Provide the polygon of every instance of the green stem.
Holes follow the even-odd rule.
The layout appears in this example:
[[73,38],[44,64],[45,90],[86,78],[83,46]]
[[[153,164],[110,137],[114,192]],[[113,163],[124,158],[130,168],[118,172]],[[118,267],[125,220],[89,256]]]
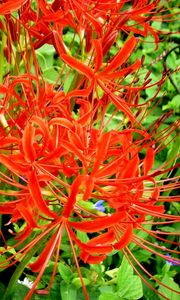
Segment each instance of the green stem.
[[[6,41],[7,39],[6,35],[2,30],[1,33],[1,39],[0,54],[0,83],[4,82],[3,81],[4,71],[3,68],[4,70],[4,49],[6,45]],[[2,23],[3,25],[3,21],[2,19]]]
[[3,300],[11,300],[12,298],[13,293],[16,286],[17,282],[24,270],[26,266],[30,260],[40,247],[41,245],[41,243],[40,242],[38,246],[37,244],[37,247],[32,248],[26,256],[25,256],[17,267],[10,280],[6,290],[2,299]]

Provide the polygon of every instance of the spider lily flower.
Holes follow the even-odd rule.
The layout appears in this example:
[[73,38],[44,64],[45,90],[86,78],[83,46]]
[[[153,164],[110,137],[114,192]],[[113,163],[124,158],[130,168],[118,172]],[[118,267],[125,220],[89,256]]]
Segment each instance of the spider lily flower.
[[[24,26],[35,39],[34,45],[35,49],[39,48],[46,43],[53,44],[58,52],[69,53],[69,50],[63,39],[63,29],[68,26],[72,28],[74,32],[78,35],[81,41],[85,41],[86,45],[85,49],[90,52],[92,45],[92,27],[96,35],[95,38],[103,40],[103,52],[106,53],[116,40],[118,31],[137,34],[144,37],[151,33],[154,37],[156,42],[156,48],[158,45],[158,35],[155,29],[151,27],[150,22],[151,19],[156,16],[155,12],[153,10],[159,9],[158,2],[160,1],[152,1],[151,5],[145,1],[141,1],[140,3],[124,1],[114,1],[108,2],[98,1],[83,3],[80,1],[54,1],[52,2],[37,0],[38,10],[35,12],[30,3],[25,3],[28,1],[16,1],[16,4],[9,0],[8,2],[1,5],[0,9],[0,13],[5,15],[6,14],[19,9],[19,11],[21,22]],[[131,25],[129,25],[129,20],[131,20]]]
[[21,8],[21,6],[25,4],[28,0],[18,0],[15,2],[11,0],[7,0],[9,1],[2,1],[5,2],[5,3],[0,4],[0,15],[6,15],[15,11]]
[[[128,38],[120,50],[108,58],[111,48],[118,38],[117,29],[138,33],[134,28],[126,24],[128,14],[135,22],[144,23],[140,34],[145,36],[151,31],[147,18],[141,15],[151,13],[158,1],[149,4],[145,1],[134,1],[133,6],[124,17],[118,13],[126,2],[117,1],[109,2],[97,1],[95,6],[89,1],[81,6],[79,1],[62,1],[62,7],[57,0],[51,4],[38,0],[39,10],[43,17],[41,25],[38,13],[32,12],[30,6],[22,6],[20,12],[24,26],[24,34],[30,45],[35,74],[30,73],[30,58],[26,43],[22,53],[22,62],[26,73],[21,75],[17,66],[18,76],[7,76],[0,88],[1,97],[0,162],[3,167],[0,172],[1,187],[0,192],[5,198],[0,204],[0,214],[10,216],[9,224],[21,221],[23,225],[17,233],[13,232],[15,244],[12,246],[18,250],[0,263],[0,267],[4,268],[4,264],[12,265],[26,257],[34,251],[35,262],[27,264],[37,276],[25,300],[30,299],[51,260],[54,264],[49,290],[55,276],[60,254],[62,239],[65,234],[72,251],[86,299],[88,296],[79,267],[78,258],[89,264],[100,263],[114,250],[122,251],[134,269],[144,282],[150,285],[143,276],[143,272],[157,283],[166,286],[146,270],[133,253],[133,246],[141,248],[167,261],[166,252],[171,255],[180,253],[175,249],[165,249],[148,239],[143,238],[144,235],[169,245],[178,246],[176,238],[172,241],[167,232],[162,230],[156,231],[153,227],[176,223],[180,220],[179,216],[166,214],[166,204],[177,200],[176,196],[167,196],[164,192],[175,190],[179,187],[178,178],[165,178],[166,174],[170,175],[179,165],[170,160],[155,168],[155,159],[166,146],[166,139],[170,144],[175,137],[171,134],[180,126],[178,121],[163,129],[159,126],[167,119],[168,113],[162,116],[146,129],[142,122],[148,115],[148,103],[140,105],[138,96],[140,91],[150,87],[148,79],[138,85],[138,72],[142,65],[142,59],[129,63],[129,59],[140,40],[132,35]],[[35,49],[45,42],[55,44],[61,60],[61,87],[69,79],[65,67],[76,74],[71,86],[65,93],[65,88],[57,90],[55,85],[47,84],[40,71]],[[64,45],[62,34],[64,26],[69,26],[75,29],[80,37],[82,59],[70,55],[73,49]],[[89,239],[85,244],[78,236],[78,231],[86,233]],[[30,18],[37,21],[36,27],[26,26]],[[56,33],[50,31],[50,20],[55,23]],[[91,39],[91,32],[85,37],[90,25],[92,25],[94,35]],[[61,20],[65,17],[63,25],[58,25],[58,12]],[[21,50],[21,42],[18,35],[16,43]],[[9,248],[7,247],[0,251],[5,255]],[[179,261],[171,256],[168,261]],[[164,75],[158,85],[165,81]],[[12,39],[12,28],[8,33]],[[112,35],[107,35],[113,27]],[[34,43],[33,35],[38,39]],[[76,247],[81,252],[76,254]],[[106,209],[102,206],[105,200]],[[109,16],[104,12],[109,10]],[[47,32],[48,38],[44,38]]]
[[[10,191],[6,195],[12,195],[11,186],[15,186],[17,191],[13,193],[15,200],[0,203],[0,213],[12,215],[11,222],[15,222],[20,219],[27,225],[16,237],[18,247],[27,240],[34,230],[38,230],[39,234],[32,242],[27,243],[18,253],[20,257],[24,256],[41,241],[44,248],[41,254],[34,263],[30,265],[32,270],[39,273],[26,299],[30,299],[54,252],[59,257],[59,250],[63,231],[67,234],[72,250],[75,256],[74,243],[80,248],[80,258],[87,263],[97,263],[103,261],[112,250],[122,250],[134,267],[133,261],[146,272],[136,259],[128,246],[132,242],[138,246],[165,259],[165,255],[161,252],[161,248],[143,239],[138,235],[138,231],[143,231],[161,241],[170,242],[169,240],[161,238],[152,230],[146,229],[145,224],[154,224],[154,218],[163,220],[163,224],[170,222],[177,222],[179,217],[165,214],[163,205],[159,205],[159,192],[165,188],[168,189],[168,185],[159,185],[156,181],[156,176],[169,170],[162,169],[151,171],[156,153],[153,147],[155,142],[152,135],[144,130],[131,127],[125,129],[115,128],[107,132],[105,114],[102,121],[102,115],[93,120],[94,111],[88,112],[85,119],[81,117],[81,109],[89,111],[90,105],[78,100],[80,107],[79,117],[75,119],[70,113],[71,122],[65,118],[66,114],[65,109],[63,119],[61,114],[53,118],[32,116],[31,121],[27,121],[21,140],[16,141],[11,149],[12,154],[0,154],[0,161],[6,167],[6,172],[1,174],[1,181],[6,182]],[[91,209],[88,203],[94,205],[92,199],[97,199],[96,206],[98,202],[102,205],[103,198],[107,204],[107,213],[101,211],[101,216]],[[77,230],[88,233],[90,240],[84,244],[76,235]],[[2,141],[5,149],[11,145],[11,139],[4,138]],[[139,153],[143,147],[147,150],[144,158],[140,160]],[[67,184],[64,175],[71,180],[72,184]],[[141,135],[136,139],[132,138],[135,132]],[[24,178],[24,184],[19,182],[18,178]],[[169,184],[170,188],[176,188],[176,184]],[[57,259],[52,277],[54,277],[57,264]],[[48,237],[48,244],[43,242],[45,237]],[[7,261],[17,257],[13,254]],[[95,232],[99,232],[96,237],[91,236]],[[168,200],[162,198],[161,202]],[[78,269],[77,257],[75,259]],[[166,250],[171,254],[171,249]]]

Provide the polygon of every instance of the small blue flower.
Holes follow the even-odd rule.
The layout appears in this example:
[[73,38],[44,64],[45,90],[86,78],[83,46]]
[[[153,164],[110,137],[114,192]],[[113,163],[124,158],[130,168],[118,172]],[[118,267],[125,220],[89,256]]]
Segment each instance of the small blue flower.
[[173,259],[173,261],[167,259],[172,257],[169,255],[171,254],[166,254],[165,256],[167,257],[166,262],[168,264],[172,266],[179,266],[180,264],[180,262],[177,260]]
[[104,212],[105,212],[105,206],[104,208],[103,203],[106,201],[102,200],[97,201],[94,205],[94,208],[99,211]]

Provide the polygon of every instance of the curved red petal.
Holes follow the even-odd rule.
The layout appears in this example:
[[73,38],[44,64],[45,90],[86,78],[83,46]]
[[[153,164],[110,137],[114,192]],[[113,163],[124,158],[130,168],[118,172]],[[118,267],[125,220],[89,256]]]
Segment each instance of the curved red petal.
[[94,221],[73,222],[69,221],[69,224],[75,228],[76,229],[86,232],[92,233],[96,231],[102,230],[106,228],[108,228],[122,221],[126,218],[126,213],[122,211],[123,212],[114,213],[114,214],[110,216],[100,217],[98,218]]
[[53,218],[57,218],[57,216],[54,212],[49,209],[48,204],[43,198],[42,196],[40,187],[37,176],[34,170],[29,174],[28,179],[28,185],[30,193],[34,202],[34,206],[38,208],[39,212],[40,213],[44,214],[48,217]]

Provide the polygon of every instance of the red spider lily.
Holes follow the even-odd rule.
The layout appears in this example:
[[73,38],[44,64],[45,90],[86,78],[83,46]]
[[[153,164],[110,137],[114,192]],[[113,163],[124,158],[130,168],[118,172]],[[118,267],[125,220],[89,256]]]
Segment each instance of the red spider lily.
[[6,1],[2,1],[5,3],[1,3],[0,6],[0,15],[5,15],[17,10],[20,8],[22,8],[20,7],[28,1],[29,0],[18,0],[14,2],[15,1],[9,0],[4,0]]
[[[132,122],[135,120],[127,104],[122,98],[118,97],[114,94],[114,85],[111,89],[111,78],[116,79],[121,78],[127,74],[133,73],[134,71],[138,70],[141,64],[139,60],[136,61],[136,63],[125,69],[118,71],[116,71],[127,59],[131,54],[135,47],[137,43],[137,39],[133,37],[128,40],[124,46],[115,57],[111,60],[110,64],[105,67],[101,72],[98,72],[102,65],[103,56],[103,52],[101,44],[99,40],[94,40],[93,42],[96,53],[95,57],[95,65],[94,70],[74,58],[69,56],[64,53],[60,54],[61,58],[70,66],[75,69],[80,73],[83,74],[93,83],[91,87],[92,90],[89,90],[89,93],[96,88],[97,89],[99,85],[106,94],[108,94],[111,99],[116,106],[129,117]],[[120,89],[120,84],[119,87]],[[98,98],[98,93],[97,96]]]
[[[154,1],[150,4],[145,1],[134,2],[132,3],[128,1],[92,1],[88,1],[82,4],[82,1],[55,1],[51,4],[46,1],[38,0],[37,3],[38,8],[35,12],[30,2],[24,1],[19,1],[16,5],[9,1],[6,3],[1,5],[2,14],[10,13],[11,9],[14,10],[20,8],[19,12],[20,14],[21,22],[28,31],[31,36],[35,37],[34,47],[37,48],[46,43],[54,44],[57,49],[61,49],[61,52],[66,52],[70,50],[66,46],[63,40],[63,29],[69,25],[79,37],[81,41],[85,41],[87,53],[92,49],[92,38],[101,38],[103,41],[103,51],[105,55],[116,40],[118,31],[120,30],[126,33],[135,33],[141,36],[146,36],[150,33],[153,34],[156,42],[156,48],[158,45],[158,35],[155,30],[151,27],[150,22],[152,18],[156,16],[154,9],[159,9],[158,5],[159,1]],[[15,29],[11,27],[11,34],[16,36]],[[134,24],[128,25],[129,20],[134,21]],[[56,45],[58,40],[59,47]],[[92,37],[92,28],[94,33]]]
[[[4,95],[2,115],[5,119],[2,123],[4,129],[1,139],[1,148],[0,161],[6,169],[1,175],[1,181],[8,185],[8,192],[1,190],[2,194],[9,196],[13,195],[17,200],[0,203],[0,214],[11,214],[11,223],[23,219],[26,225],[17,236],[17,247],[25,242],[35,229],[42,233],[33,242],[26,245],[19,253],[22,257],[44,237],[48,236],[49,240],[37,262],[31,267],[34,271],[43,266],[27,298],[31,296],[47,265],[56,252],[55,268],[52,276],[53,280],[59,255],[60,242],[63,227],[66,231],[79,269],[73,243],[80,248],[80,258],[88,263],[98,263],[105,259],[107,254],[114,249],[122,249],[125,254],[136,262],[135,258],[129,249],[128,244],[132,241],[139,246],[164,258],[161,248],[139,238],[134,230],[144,231],[160,240],[168,241],[157,236],[156,233],[143,227],[148,221],[146,216],[151,216],[149,222],[153,223],[153,218],[165,219],[164,223],[177,222],[178,217],[165,215],[163,206],[158,206],[159,192],[165,188],[154,181],[156,176],[167,171],[164,166],[158,170],[150,173],[157,150],[154,147],[155,143],[161,143],[179,124],[173,125],[156,138],[156,133],[149,132],[142,127],[137,127],[138,122],[124,129],[122,123],[108,132],[108,126],[112,117],[107,118],[107,112],[108,102],[100,102],[94,106],[88,101],[89,92],[85,95],[85,99],[77,99],[75,103],[81,106],[75,120],[69,104],[70,99],[80,92],[79,90],[70,92],[65,96],[64,91],[54,92],[50,86],[38,87],[38,91],[42,94],[42,98],[37,98],[32,89],[31,78],[40,85],[35,76],[20,76],[10,81],[9,88],[2,87],[1,91]],[[103,199],[107,204],[109,213],[101,213],[92,209],[95,200]],[[76,236],[76,229],[89,234],[90,241],[84,245]],[[20,81],[26,94],[20,96],[16,93],[15,88]],[[144,159],[140,159],[140,152],[143,148],[147,150]],[[71,179],[72,183],[68,184],[59,174]],[[176,188],[177,183],[173,184],[168,188]],[[18,107],[15,115],[12,107]],[[11,186],[17,188],[16,192],[11,190]],[[99,233],[95,238],[92,234],[93,232]],[[139,135],[137,139],[133,137],[135,133]],[[16,259],[14,255],[7,260]],[[164,198],[164,202],[172,200]],[[76,213],[77,218],[73,219]],[[47,224],[43,224],[45,219]]]
[[[153,225],[153,217],[160,218],[177,223],[178,217],[164,214],[164,207],[157,205],[159,198],[159,191],[163,188],[156,183],[155,178],[157,172],[150,172],[153,165],[155,151],[152,147],[155,142],[152,135],[142,129],[130,128],[119,130],[114,129],[106,132],[105,118],[99,129],[94,127],[97,121],[92,119],[93,111],[88,103],[80,102],[86,111],[90,110],[85,120],[80,117],[76,121],[70,114],[68,119],[61,116],[48,120],[48,116],[44,119],[34,116],[26,124],[21,140],[2,139],[4,149],[8,148],[11,142],[15,144],[10,149],[13,154],[0,154],[0,161],[7,169],[6,174],[1,173],[1,180],[17,188],[17,192],[13,193],[17,200],[0,204],[0,213],[12,215],[11,222],[15,222],[20,219],[25,221],[26,227],[17,236],[17,245],[23,243],[35,228],[43,232],[18,253],[23,256],[45,236],[49,236],[49,242],[44,246],[44,250],[35,263],[30,266],[32,270],[40,273],[26,299],[31,296],[48,263],[53,257],[53,253],[56,253],[55,268],[52,276],[54,277],[59,254],[62,231],[66,230],[74,254],[75,256],[73,242],[81,249],[80,258],[89,263],[98,263],[105,259],[106,255],[114,249],[123,249],[125,254],[135,259],[133,255],[127,246],[132,241],[139,246],[164,258],[164,254],[155,250],[160,248],[147,241],[142,240],[138,235],[134,233],[134,229],[147,232],[161,240],[152,230],[144,229],[143,224],[147,223],[147,216],[151,216]],[[101,213],[89,210],[88,205],[93,203],[94,199],[105,199],[111,213]],[[90,241],[85,244],[76,237],[76,230],[89,233]],[[66,176],[72,179],[72,184],[68,184],[57,176],[70,169]],[[140,160],[139,153],[143,147],[147,150],[145,158]],[[134,140],[132,135],[137,131],[142,137]],[[20,184],[15,175],[24,178],[24,183]],[[70,157],[74,157],[74,161],[70,168],[68,165]],[[41,224],[42,220],[46,220],[47,224]],[[91,234],[95,232],[99,234],[95,237]],[[149,196],[145,196],[147,184],[147,189]],[[15,258],[14,254],[7,261]],[[73,214],[78,214],[75,220]],[[7,195],[13,194],[11,190]],[[76,179],[72,178],[76,173]],[[155,249],[151,250],[153,245]],[[66,165],[66,169],[62,168]]]
[[[153,225],[174,223],[180,220],[178,216],[166,214],[164,204],[178,200],[174,196],[164,196],[162,192],[178,188],[177,178],[171,179],[160,178],[164,173],[168,173],[177,168],[178,164],[171,166],[168,161],[154,170],[154,163],[156,156],[165,146],[164,142],[178,126],[179,121],[162,130],[158,129],[167,116],[163,116],[147,129],[142,124],[143,113],[138,115],[135,110],[142,107],[136,99],[139,91],[148,87],[150,81],[146,80],[138,85],[138,72],[143,62],[138,59],[133,63],[128,62],[139,41],[134,35],[129,37],[122,48],[113,56],[106,57],[117,38],[119,29],[144,36],[151,32],[157,39],[148,22],[149,18],[144,16],[154,9],[158,1],[148,4],[148,1],[135,1],[125,14],[119,12],[127,1],[88,1],[82,5],[81,1],[55,1],[51,4],[38,0],[38,13],[35,13],[29,3],[20,9],[25,32],[24,36],[29,39],[36,75],[30,73],[29,53],[28,49],[23,50],[19,36],[14,40],[11,25],[7,22],[8,39],[16,42],[21,52],[26,73],[21,76],[17,65],[18,76],[6,76],[0,88],[1,98],[0,120],[1,124],[0,151],[0,162],[3,167],[0,173],[1,186],[0,193],[6,196],[6,200],[0,203],[0,214],[10,215],[10,224],[20,221],[24,224],[19,232],[15,234],[15,243],[12,247],[18,249],[17,253],[13,254],[0,264],[4,269],[4,263],[14,264],[27,255],[33,248],[37,251],[35,263],[28,264],[31,270],[38,273],[37,278],[25,299],[30,299],[51,259],[54,265],[50,287],[54,278],[60,254],[62,236],[64,232],[69,241],[86,298],[88,297],[79,267],[76,249],[80,249],[79,257],[86,263],[101,263],[112,250],[122,250],[132,266],[144,281],[149,284],[143,277],[141,270],[158,283],[158,279],[152,276],[138,261],[134,255],[130,244],[132,243],[166,260],[165,251],[177,255],[178,250],[164,249],[141,237],[138,232],[147,233],[158,241],[171,243],[176,247],[178,243],[162,236],[168,233],[154,231]],[[63,62],[79,76],[75,85],[66,93],[62,90],[56,90],[55,86],[45,83],[36,59],[35,49],[46,42],[54,44],[62,60],[62,75],[66,75]],[[71,56],[72,48],[68,49],[63,40],[63,27],[70,25],[80,37],[81,43],[85,38],[86,52],[84,61]],[[105,203],[105,212],[100,211],[94,207],[95,203],[102,198]],[[89,242],[83,243],[78,237],[78,231],[88,233]],[[4,13],[19,8],[23,1],[13,8],[9,2],[9,6],[0,6]],[[126,24],[129,18],[137,23],[132,26]],[[128,75],[133,77],[126,85],[123,80],[128,79]],[[177,263],[177,257],[168,259]],[[33,21],[35,25],[29,26],[28,21]],[[1,251],[5,254],[9,247]],[[56,31],[52,31],[52,22]],[[158,84],[164,82],[164,76]],[[37,253],[40,245],[41,254]],[[107,113],[110,107],[112,114]],[[88,33],[91,26],[93,31]],[[148,230],[146,224],[151,225]],[[137,27],[141,24],[142,28]]]

